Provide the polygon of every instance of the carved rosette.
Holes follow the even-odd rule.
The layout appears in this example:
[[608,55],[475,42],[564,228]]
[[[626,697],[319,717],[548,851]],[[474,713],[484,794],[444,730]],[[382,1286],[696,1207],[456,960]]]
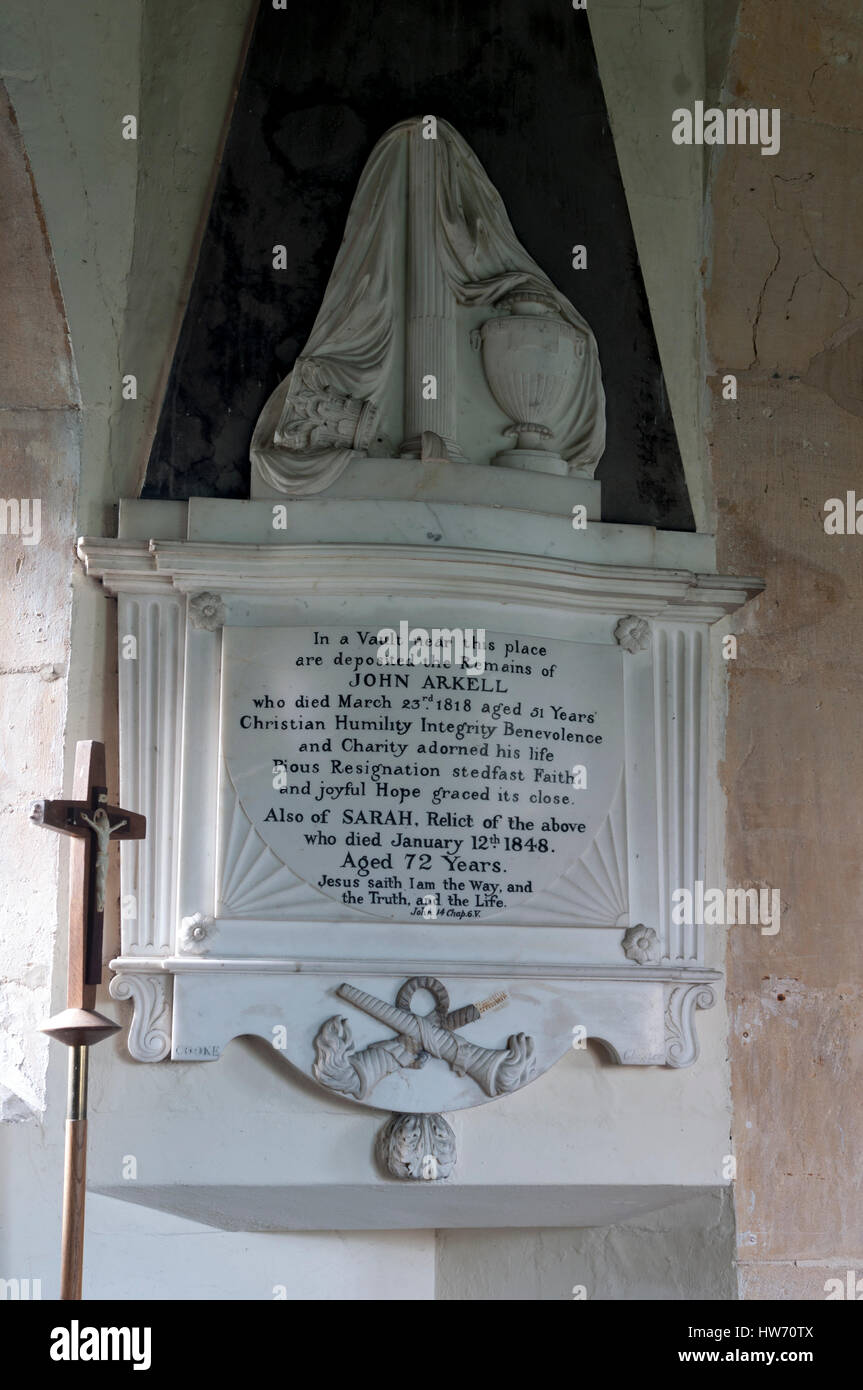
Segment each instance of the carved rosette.
[[614,631],[615,641],[626,651],[632,654],[645,649],[648,645],[650,640],[650,626],[646,619],[634,615],[628,615],[621,618],[616,625]]
[[226,614],[225,607],[220,595],[212,592],[200,592],[190,598],[188,608],[190,621],[194,628],[207,631],[216,631],[224,625]]
[[122,1000],[132,999],[133,1013],[129,1028],[127,1044],[130,1055],[137,1060],[144,1062],[159,1062],[170,1054],[172,1021],[172,976],[166,973],[152,974],[122,972],[113,977],[108,988],[113,999]]
[[450,1177],[456,1165],[456,1139],[452,1128],[440,1113],[425,1114],[394,1114],[377,1137],[377,1152],[380,1163],[391,1176],[404,1180],[441,1181]]
[[214,918],[199,912],[182,919],[181,924],[179,947],[182,952],[199,954],[209,950],[217,933]]
[[659,940],[655,928],[638,924],[627,929],[622,938],[621,945],[626,957],[636,963],[641,965],[658,963],[660,956]]
[[710,1009],[715,1002],[715,991],[708,983],[700,982],[672,986],[666,995],[665,1012],[666,1065],[675,1068],[686,1067],[693,1064],[698,1057],[699,1049],[694,1019],[696,1009]]

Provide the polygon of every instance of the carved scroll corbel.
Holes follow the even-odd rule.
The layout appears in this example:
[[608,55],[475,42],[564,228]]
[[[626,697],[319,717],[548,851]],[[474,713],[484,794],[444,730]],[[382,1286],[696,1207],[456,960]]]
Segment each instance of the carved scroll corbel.
[[127,1044],[130,1055],[136,1060],[144,1062],[159,1062],[170,1054],[172,1034],[172,989],[173,977],[167,973],[138,973],[120,972],[110,980],[109,992],[115,1000],[133,1000],[133,1013],[129,1028]]
[[716,998],[714,989],[706,982],[675,984],[667,993],[665,1004],[666,1065],[673,1068],[689,1067],[697,1060],[699,1049],[694,1017],[696,1010],[712,1008]]

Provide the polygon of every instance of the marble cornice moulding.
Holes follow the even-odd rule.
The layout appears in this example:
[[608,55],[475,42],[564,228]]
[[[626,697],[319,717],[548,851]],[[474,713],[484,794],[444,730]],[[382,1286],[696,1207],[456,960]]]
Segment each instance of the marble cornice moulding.
[[495,979],[504,968],[513,979],[540,980],[563,979],[579,982],[611,984],[649,981],[666,985],[712,984],[723,980],[722,971],[705,966],[676,966],[665,961],[657,965],[623,964],[619,966],[586,964],[563,960],[537,964],[498,960],[417,957],[388,955],[360,956],[252,956],[233,957],[184,953],[148,957],[122,955],[110,961],[110,968],[118,972],[136,974],[240,975],[244,974],[331,975],[337,970],[360,977],[429,975],[433,968],[449,977],[472,979]]
[[271,503],[199,498],[180,503],[127,500],[120,508],[120,543],[186,541],[202,545],[219,543],[244,544],[277,549],[314,544],[408,546],[424,551],[446,548],[483,551],[502,551],[518,556],[596,563],[613,562],[643,567],[708,573],[716,570],[714,536],[694,532],[664,531],[655,527],[589,520],[583,529],[573,529],[570,510],[564,505],[547,508],[542,504],[544,481],[534,482],[534,496],[512,507],[498,498],[499,489],[490,489],[485,505],[413,497],[395,500],[371,495],[358,500],[324,497]]
[[173,590],[192,595],[208,589],[241,595],[303,592],[355,594],[359,581],[365,594],[388,594],[396,588],[407,598],[414,592],[433,597],[451,596],[567,609],[618,612],[622,607],[640,616],[712,623],[737,610],[764,588],[759,579],[637,566],[549,560],[484,551],[465,551],[448,547],[419,551],[412,547],[366,545],[258,546],[221,542],[166,541],[135,542],[80,538],[77,551],[89,576],[101,579],[108,592]]

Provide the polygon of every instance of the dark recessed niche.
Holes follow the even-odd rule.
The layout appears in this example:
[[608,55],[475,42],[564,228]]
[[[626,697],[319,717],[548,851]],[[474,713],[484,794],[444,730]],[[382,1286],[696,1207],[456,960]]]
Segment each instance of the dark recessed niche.
[[[144,497],[182,499],[191,496],[248,497],[250,437],[261,408],[304,344],[322,299],[360,172],[375,142],[391,125],[407,116],[431,113],[449,120],[475,150],[502,196],[521,243],[588,320],[598,340],[607,400],[607,448],[596,475],[602,482],[604,519],[692,531],[692,513],[586,16],[559,0],[438,0],[430,7],[412,0],[332,1],[277,11],[264,2],[256,25],[146,476]],[[588,269],[572,270],[572,246],[588,247]],[[273,245],[286,245],[288,270],[273,270]]]

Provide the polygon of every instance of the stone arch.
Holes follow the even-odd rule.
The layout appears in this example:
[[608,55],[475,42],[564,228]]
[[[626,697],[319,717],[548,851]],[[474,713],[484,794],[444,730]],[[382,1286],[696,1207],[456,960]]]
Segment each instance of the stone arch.
[[4,904],[6,928],[0,954],[0,1110],[0,1120],[24,1121],[36,1118],[44,1108],[48,1041],[34,1030],[50,1012],[50,989],[59,878],[59,837],[40,835],[28,820],[28,804],[34,797],[57,794],[62,784],[76,511],[80,461],[78,387],[66,316],[45,223],[19,127],[5,87],[0,82],[0,317],[4,339],[0,362],[0,456],[3,460],[0,510],[0,690],[0,878],[15,888]]

